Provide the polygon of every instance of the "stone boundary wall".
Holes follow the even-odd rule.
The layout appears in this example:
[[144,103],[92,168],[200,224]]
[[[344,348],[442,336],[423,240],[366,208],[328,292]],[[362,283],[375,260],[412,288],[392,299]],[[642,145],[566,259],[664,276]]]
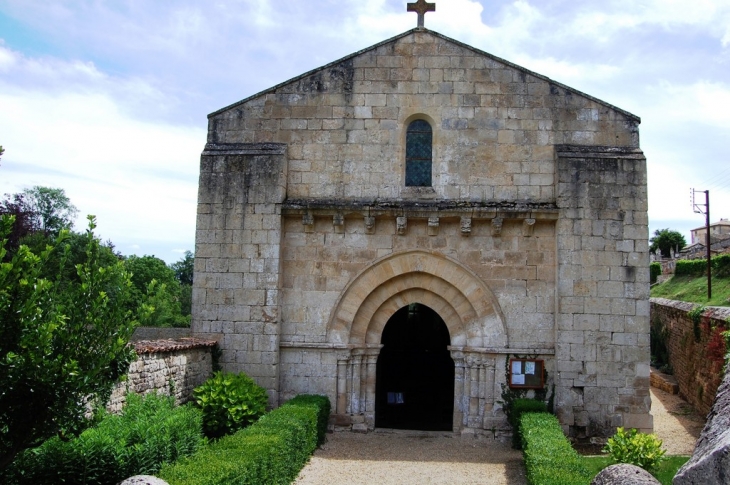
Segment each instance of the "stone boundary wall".
[[692,303],[676,301],[660,298],[651,298],[651,326],[653,331],[660,331],[662,326],[668,331],[667,345],[670,363],[679,386],[679,394],[699,412],[706,415],[710,412],[718,388],[724,375],[722,362],[712,350],[711,343],[717,327],[729,328],[730,308],[718,307],[708,307],[704,312],[699,325],[699,338],[695,339],[695,325],[687,313],[698,305]]
[[116,384],[107,408],[110,412],[119,413],[126,401],[127,391],[143,394],[154,392],[169,395],[174,394],[177,405],[192,400],[192,390],[209,378],[212,373],[212,352],[217,342],[198,338],[178,338],[180,339],[146,340],[133,342],[138,358],[130,366],[126,380]]

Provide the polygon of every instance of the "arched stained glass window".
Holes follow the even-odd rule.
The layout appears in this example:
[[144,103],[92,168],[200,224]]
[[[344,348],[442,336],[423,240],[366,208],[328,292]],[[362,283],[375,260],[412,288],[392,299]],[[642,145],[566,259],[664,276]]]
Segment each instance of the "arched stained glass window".
[[432,129],[429,123],[424,120],[415,120],[408,125],[406,136],[406,153],[405,186],[432,186]]

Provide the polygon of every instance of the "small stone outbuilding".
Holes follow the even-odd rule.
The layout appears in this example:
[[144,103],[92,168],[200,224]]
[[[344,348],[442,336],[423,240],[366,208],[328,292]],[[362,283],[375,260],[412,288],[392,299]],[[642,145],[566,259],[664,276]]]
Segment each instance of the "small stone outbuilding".
[[535,383],[554,396],[555,410],[568,433],[578,436],[611,434],[617,425],[651,431],[649,383],[649,272],[646,165],[639,143],[639,117],[538,74],[430,30],[418,27],[209,114],[208,139],[201,160],[197,224],[192,326],[195,336],[218,339],[224,369],[247,372],[268,390],[273,407],[302,392],[329,395],[338,424],[345,426],[439,429],[479,433],[505,426],[501,392],[509,384]]

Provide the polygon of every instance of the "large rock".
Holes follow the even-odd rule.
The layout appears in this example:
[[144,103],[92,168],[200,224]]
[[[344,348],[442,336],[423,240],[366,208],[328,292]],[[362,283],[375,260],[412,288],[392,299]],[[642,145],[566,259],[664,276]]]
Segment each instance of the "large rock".
[[689,461],[679,470],[673,481],[673,485],[687,485],[691,484],[714,485],[724,485],[730,483],[730,373],[726,373],[722,383],[718,389],[714,403],[706,424],[697,443],[693,454]]
[[119,485],[169,485],[168,483],[161,479],[153,476],[143,475],[138,475],[129,478],[121,482]]
[[661,485],[661,483],[647,471],[637,466],[629,464],[616,464],[607,467],[597,474],[592,481],[590,485]]

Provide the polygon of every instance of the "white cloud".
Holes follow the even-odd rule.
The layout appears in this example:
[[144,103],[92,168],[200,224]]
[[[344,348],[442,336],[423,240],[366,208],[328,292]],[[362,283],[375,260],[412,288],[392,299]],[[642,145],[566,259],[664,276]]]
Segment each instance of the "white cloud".
[[[0,165],[0,193],[15,193],[34,185],[62,187],[83,216],[76,222],[79,229],[85,227],[84,214],[98,215],[98,232],[106,239],[111,239],[121,251],[159,252],[158,256],[170,260],[174,249],[183,246],[192,247],[195,221],[198,161],[205,139],[204,120],[199,128],[133,119],[124,103],[124,98],[135,97],[155,102],[155,89],[138,80],[113,79],[97,70],[93,64],[73,61],[26,59],[0,46],[0,57],[12,59],[14,73],[34,82],[27,88],[0,81],[0,131],[6,152]],[[76,80],[68,85],[56,85],[50,90],[39,81],[51,78]]]
[[[205,140],[205,114],[298,74],[415,27],[416,15],[405,11],[405,2],[393,0],[315,0],[304,2],[273,2],[269,0],[142,2],[137,0],[58,2],[43,0],[4,0],[0,10],[47,46],[41,55],[21,55],[22,44],[0,44],[0,142],[8,151],[0,165],[0,192],[12,192],[37,183],[64,187],[82,211],[98,213],[101,230],[125,251],[149,252],[150,240],[159,239],[170,255],[192,244],[198,156]],[[684,195],[690,185],[702,186],[726,152],[730,87],[725,78],[728,53],[719,46],[730,44],[730,0],[587,0],[579,2],[544,0],[438,0],[436,12],[425,15],[427,27],[550,77],[642,116],[642,146],[649,160],[651,222],[674,219],[688,210]],[[102,226],[111,219],[113,227]]]

